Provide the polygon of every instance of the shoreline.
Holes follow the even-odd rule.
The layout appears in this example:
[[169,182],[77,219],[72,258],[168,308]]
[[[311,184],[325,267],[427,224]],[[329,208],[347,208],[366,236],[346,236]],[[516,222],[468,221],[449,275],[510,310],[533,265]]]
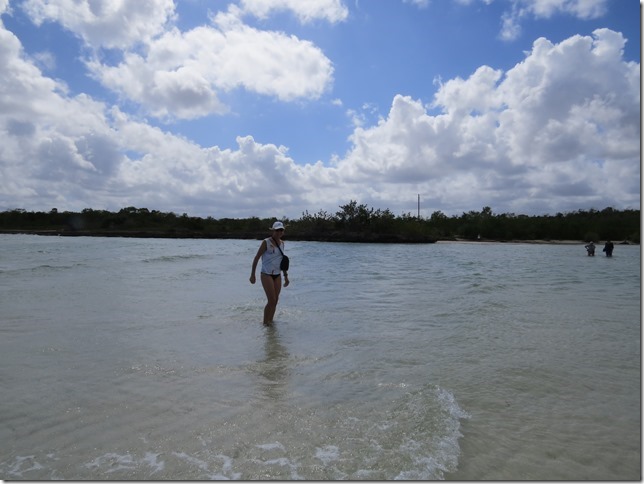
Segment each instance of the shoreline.
[[[284,240],[299,241],[361,243],[389,243],[412,244],[454,243],[463,244],[521,244],[544,245],[579,245],[587,243],[581,240],[510,239],[506,240],[494,239],[486,239],[474,240],[458,238],[433,239],[425,237],[416,238],[394,234],[372,234],[364,235],[352,233],[344,235],[336,233],[326,237],[310,237],[299,235],[286,236]],[[219,239],[260,240],[265,239],[265,234],[243,233],[204,234],[193,233],[167,232],[127,231],[111,231],[107,232],[91,231],[45,230],[0,229],[0,234],[11,235],[21,234],[26,235],[75,237],[112,237],[135,238],[164,238],[187,239]],[[633,242],[624,240],[625,241],[613,241],[615,245],[641,245]],[[602,244],[606,241],[598,240],[595,245]]]
[[[523,244],[546,245],[576,245],[585,244],[586,242],[579,240],[550,240],[536,239],[520,240],[516,239],[506,240],[476,240],[456,239],[454,240],[440,240],[436,243],[451,243],[474,244]],[[639,245],[629,242],[620,242],[615,245]],[[596,246],[601,243],[602,242],[597,242]]]

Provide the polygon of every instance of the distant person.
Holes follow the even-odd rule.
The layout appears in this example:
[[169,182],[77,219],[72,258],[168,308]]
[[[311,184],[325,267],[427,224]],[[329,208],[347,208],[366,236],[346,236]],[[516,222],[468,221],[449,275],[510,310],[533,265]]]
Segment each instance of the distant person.
[[607,240],[603,249],[607,257],[612,257],[612,253],[614,248],[614,244],[609,240]]
[[587,253],[588,256],[594,256],[595,254],[595,246],[593,241],[590,242],[590,243],[585,246]]
[[[264,313],[263,324],[268,326],[272,325],[282,285],[281,272],[280,266],[282,261],[284,248],[284,242],[280,240],[284,233],[284,226],[282,222],[276,221],[270,229],[273,232],[271,236],[263,240],[253,261],[250,279],[251,284],[255,284],[256,280],[255,271],[260,258],[262,261],[260,279],[267,298],[267,303],[264,309]],[[289,285],[288,271],[284,271],[284,288]]]

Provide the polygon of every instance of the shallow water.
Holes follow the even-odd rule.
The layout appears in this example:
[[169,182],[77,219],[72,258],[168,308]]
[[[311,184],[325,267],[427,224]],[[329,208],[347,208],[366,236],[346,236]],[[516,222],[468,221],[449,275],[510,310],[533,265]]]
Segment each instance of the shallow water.
[[291,261],[291,286],[283,290],[273,329],[261,326],[264,296],[260,285],[247,282],[258,241],[73,238],[0,235],[0,416],[0,479],[69,479],[181,479],[305,479],[608,480],[641,478],[640,417],[640,247],[617,245],[613,257],[586,257],[583,245],[475,244],[443,243],[428,245],[333,244],[285,241]]

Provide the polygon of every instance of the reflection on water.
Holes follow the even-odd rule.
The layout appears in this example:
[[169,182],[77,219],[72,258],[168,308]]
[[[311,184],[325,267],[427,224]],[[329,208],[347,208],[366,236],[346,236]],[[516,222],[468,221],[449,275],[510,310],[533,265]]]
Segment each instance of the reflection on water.
[[291,370],[289,367],[289,354],[285,346],[282,344],[277,323],[264,329],[266,333],[264,348],[265,357],[260,361],[256,367],[259,377],[259,384],[261,391],[265,399],[274,402],[278,402],[285,399],[287,395],[288,380]]

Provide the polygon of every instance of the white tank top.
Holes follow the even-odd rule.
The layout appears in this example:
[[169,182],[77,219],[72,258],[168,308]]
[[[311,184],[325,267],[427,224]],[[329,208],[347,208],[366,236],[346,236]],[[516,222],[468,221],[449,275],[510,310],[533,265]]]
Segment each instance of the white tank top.
[[[275,244],[273,237],[269,237],[265,240],[267,247],[266,251],[262,254],[262,261],[261,272],[267,274],[275,275],[280,273],[280,265],[282,258],[282,254]],[[283,252],[284,243],[280,240],[280,245]]]

